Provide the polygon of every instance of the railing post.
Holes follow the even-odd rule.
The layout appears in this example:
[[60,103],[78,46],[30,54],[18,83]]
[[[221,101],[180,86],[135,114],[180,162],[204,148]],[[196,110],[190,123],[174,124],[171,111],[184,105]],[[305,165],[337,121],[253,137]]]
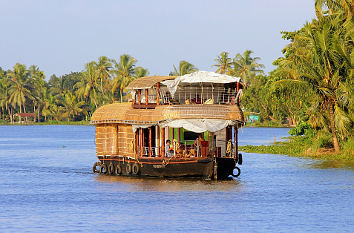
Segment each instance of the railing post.
[[158,82],[156,88],[156,104],[159,105],[159,96],[160,82]]
[[138,89],[138,103],[140,106],[141,102],[141,89]]
[[140,145],[140,152],[141,158],[143,156],[144,144],[144,129],[142,128],[139,129],[140,131],[141,140]]
[[145,105],[148,106],[148,89],[145,89]]

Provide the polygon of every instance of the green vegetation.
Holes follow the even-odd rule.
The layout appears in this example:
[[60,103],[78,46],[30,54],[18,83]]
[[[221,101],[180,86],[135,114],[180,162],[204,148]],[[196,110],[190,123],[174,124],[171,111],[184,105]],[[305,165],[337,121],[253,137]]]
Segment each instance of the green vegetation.
[[279,154],[315,159],[319,159],[338,162],[345,166],[350,166],[354,167],[354,142],[353,138],[350,139],[342,144],[342,153],[333,153],[333,145],[331,141],[331,135],[322,135],[315,137],[293,136],[288,138],[288,141],[282,142],[277,142],[272,145],[268,145],[254,146],[250,145],[244,146],[240,146],[238,150],[250,153]]
[[[286,125],[296,127],[289,132],[295,136],[290,139],[290,143],[281,143],[267,147],[243,147],[248,150],[295,155],[311,154],[313,156],[326,150],[334,158],[334,154],[352,157],[353,146],[354,112],[353,45],[353,26],[354,2],[347,0],[315,0],[316,18],[295,32],[282,32],[283,38],[290,42],[282,51],[284,55],[273,62],[276,68],[267,75],[263,71],[264,66],[259,63],[260,57],[252,57],[253,51],[247,50],[232,57],[225,50],[216,58],[214,66],[216,72],[242,78],[246,85],[241,103],[246,119],[251,115],[259,116],[260,121],[249,124],[253,126],[267,126],[278,127]],[[88,122],[93,112],[100,106],[117,101],[129,101],[130,95],[126,89],[127,85],[136,78],[148,75],[148,70],[142,67],[136,67],[137,60],[130,55],[122,54],[117,61],[103,56],[86,64],[83,70],[58,77],[53,74],[47,82],[43,72],[35,65],[28,67],[18,63],[10,70],[0,69],[0,124],[13,123],[21,119],[15,114],[34,113],[34,121],[49,124],[64,122]],[[194,65],[186,61],[180,61],[179,66],[174,66],[169,75],[184,75],[198,70]]]
[[302,28],[294,32],[282,32],[284,39],[289,40],[290,44],[283,49],[284,56],[278,59],[273,63],[278,67],[267,76],[255,76],[245,93],[243,102],[246,109],[252,112],[258,112],[261,117],[262,121],[282,121],[286,118],[290,124],[297,127],[289,132],[294,136],[289,143],[283,143],[270,146],[263,146],[258,148],[252,147],[243,148],[247,151],[260,151],[270,153],[280,153],[292,155],[315,154],[327,154],[333,158],[353,159],[353,153],[354,103],[354,88],[353,69],[354,65],[353,40],[353,28],[354,2],[346,0],[335,1],[331,0],[316,0],[315,3],[317,19],[313,19],[311,23],[306,23]]

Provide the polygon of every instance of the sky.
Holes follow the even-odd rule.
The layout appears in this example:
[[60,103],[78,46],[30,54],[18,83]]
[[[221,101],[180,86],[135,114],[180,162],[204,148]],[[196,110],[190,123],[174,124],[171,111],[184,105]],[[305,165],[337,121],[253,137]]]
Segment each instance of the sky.
[[118,60],[121,54],[129,54],[138,60],[137,65],[148,69],[151,75],[168,75],[173,68],[173,64],[178,65],[179,61],[186,60],[201,70],[215,71],[214,61],[221,52],[225,51],[229,52],[232,58],[238,53],[242,53],[248,49],[254,51],[253,56],[262,58],[260,62],[265,65],[265,72],[273,70],[272,62],[282,55],[281,50],[289,43],[281,38],[280,31],[293,31],[301,28],[303,24],[315,17],[314,8],[314,0],[156,0],[18,0],[0,0],[0,66],[4,69],[11,69],[17,62],[28,65],[36,65],[45,72],[47,78],[53,74],[58,76],[85,69],[84,65],[103,56]]

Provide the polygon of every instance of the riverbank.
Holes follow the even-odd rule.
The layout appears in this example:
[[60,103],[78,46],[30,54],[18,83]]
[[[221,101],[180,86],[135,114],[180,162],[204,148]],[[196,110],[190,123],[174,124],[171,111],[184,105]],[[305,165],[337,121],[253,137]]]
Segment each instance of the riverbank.
[[30,122],[32,121],[26,122],[17,122],[11,123],[7,121],[0,121],[0,125],[36,125],[90,125],[90,122],[88,121],[59,121],[51,120],[53,121],[39,122]]
[[289,128],[294,127],[286,124],[281,124],[280,122],[268,121],[264,122],[256,121],[256,122],[249,123],[251,122],[246,122],[245,126],[243,127],[253,127],[270,128]]
[[354,139],[350,138],[347,142],[343,143],[341,153],[337,153],[331,148],[320,148],[321,142],[315,140],[315,139],[302,136],[293,136],[287,138],[288,140],[284,142],[277,142],[271,145],[262,145],[258,146],[248,145],[239,147],[239,150],[248,153],[276,154],[280,154],[305,158],[317,159],[327,161],[331,161],[337,163],[337,167],[343,166],[348,167],[348,166],[354,168]]

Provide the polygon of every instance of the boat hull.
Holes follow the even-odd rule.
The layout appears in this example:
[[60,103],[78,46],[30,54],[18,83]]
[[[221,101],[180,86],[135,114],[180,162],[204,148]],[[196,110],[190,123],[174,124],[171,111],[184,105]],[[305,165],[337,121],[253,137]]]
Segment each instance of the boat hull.
[[[236,165],[235,159],[226,157],[218,158],[193,158],[189,159],[167,158],[162,159],[153,158],[155,159],[147,158],[134,159],[120,158],[109,158],[99,157],[100,163],[93,166],[93,171],[108,175],[138,176],[165,177],[199,177],[205,179],[213,179],[218,180],[227,178],[231,175],[233,175],[233,171]],[[95,168],[99,165],[99,169]]]

